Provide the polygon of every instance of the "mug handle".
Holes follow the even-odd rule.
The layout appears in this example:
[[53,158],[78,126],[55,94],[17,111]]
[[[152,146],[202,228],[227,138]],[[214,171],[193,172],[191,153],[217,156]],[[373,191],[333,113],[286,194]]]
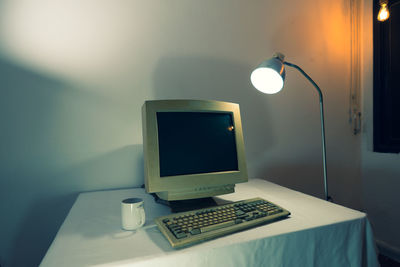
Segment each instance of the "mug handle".
[[143,207],[139,209],[141,221],[139,227],[143,226],[145,223],[145,212]]

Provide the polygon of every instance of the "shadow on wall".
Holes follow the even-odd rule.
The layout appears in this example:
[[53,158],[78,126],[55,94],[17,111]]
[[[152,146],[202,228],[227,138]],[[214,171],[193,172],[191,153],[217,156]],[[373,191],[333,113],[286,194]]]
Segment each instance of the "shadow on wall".
[[[312,159],[302,158],[300,162],[290,161],[280,162],[272,162],[267,169],[266,167],[263,171],[268,171],[268,180],[273,182],[300,192],[324,199],[324,186],[322,160],[320,164],[310,164],[311,160]],[[357,206],[358,202],[358,194],[348,194],[347,190],[343,190],[343,184],[338,181],[337,177],[342,177],[347,174],[351,174],[355,172],[351,166],[344,166],[340,163],[336,165],[334,161],[327,168],[331,170],[328,174],[328,192],[335,203],[350,203],[349,207],[355,209],[360,209],[360,206]],[[357,192],[359,185],[354,185],[350,180],[344,187],[347,188],[353,192]]]
[[0,138],[1,142],[0,159],[0,212],[2,216],[0,223],[0,264],[7,266],[37,266],[41,260],[79,192],[115,188],[139,186],[143,183],[143,153],[141,144],[120,146],[118,142],[118,133],[128,129],[121,129],[123,122],[116,125],[114,118],[120,115],[121,111],[114,107],[112,102],[86,91],[73,89],[56,78],[51,78],[0,59],[1,86],[0,99]]
[[283,162],[275,162],[268,167],[268,171],[269,175],[268,180],[275,183],[279,183],[281,185],[292,189],[298,191],[315,196],[320,198],[324,198],[324,193],[323,174],[322,165],[318,165],[306,163],[307,159],[302,159],[302,162],[297,164],[293,163]]
[[140,187],[144,182],[144,178],[143,147],[141,143],[120,148],[80,163],[67,169],[56,175],[52,178],[60,181],[54,186],[60,186],[60,183],[65,183],[65,186],[69,186],[71,191],[75,190],[79,190],[79,192],[93,191],[105,189],[114,189],[132,187]]
[[[250,74],[254,66],[249,66],[239,62],[231,61],[215,58],[200,57],[165,57],[160,59],[156,67],[154,74],[154,83],[153,87],[155,99],[198,99],[217,100],[238,103],[240,106],[246,150],[247,162],[251,162],[257,159],[259,155],[265,153],[274,143],[276,133],[271,128],[271,112],[268,108],[269,104],[273,99],[265,97],[252,87],[250,80]],[[249,175],[252,175],[249,169]]]

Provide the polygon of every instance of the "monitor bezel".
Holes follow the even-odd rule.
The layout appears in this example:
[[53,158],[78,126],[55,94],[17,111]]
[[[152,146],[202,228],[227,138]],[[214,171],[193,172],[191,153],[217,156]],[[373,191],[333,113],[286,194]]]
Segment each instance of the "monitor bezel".
[[[143,138],[144,160],[145,187],[146,192],[150,193],[179,190],[208,186],[219,186],[229,184],[234,184],[248,181],[247,170],[244,147],[244,142],[239,105],[234,103],[210,100],[153,100],[144,102],[142,110]],[[158,142],[157,112],[213,112],[230,113],[232,114],[235,132],[238,166],[238,170],[230,171],[203,173],[160,177],[159,149]]]

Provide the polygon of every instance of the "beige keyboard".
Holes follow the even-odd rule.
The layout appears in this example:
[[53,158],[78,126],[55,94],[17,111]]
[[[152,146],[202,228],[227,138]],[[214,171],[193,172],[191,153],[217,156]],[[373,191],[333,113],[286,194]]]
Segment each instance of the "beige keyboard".
[[285,218],[290,215],[290,212],[266,200],[259,198],[253,198],[213,207],[185,212],[175,213],[157,218],[155,221],[159,229],[168,240],[173,248],[178,248],[188,246],[204,241],[261,225]]

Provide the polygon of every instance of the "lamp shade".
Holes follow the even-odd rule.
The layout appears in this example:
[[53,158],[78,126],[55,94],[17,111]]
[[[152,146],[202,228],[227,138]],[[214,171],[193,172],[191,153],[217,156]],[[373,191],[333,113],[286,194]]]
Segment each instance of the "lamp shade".
[[278,92],[283,88],[285,77],[285,70],[283,62],[280,58],[274,57],[269,59],[262,62],[251,74],[250,78],[252,83],[255,88],[264,93],[270,94],[274,94]]

